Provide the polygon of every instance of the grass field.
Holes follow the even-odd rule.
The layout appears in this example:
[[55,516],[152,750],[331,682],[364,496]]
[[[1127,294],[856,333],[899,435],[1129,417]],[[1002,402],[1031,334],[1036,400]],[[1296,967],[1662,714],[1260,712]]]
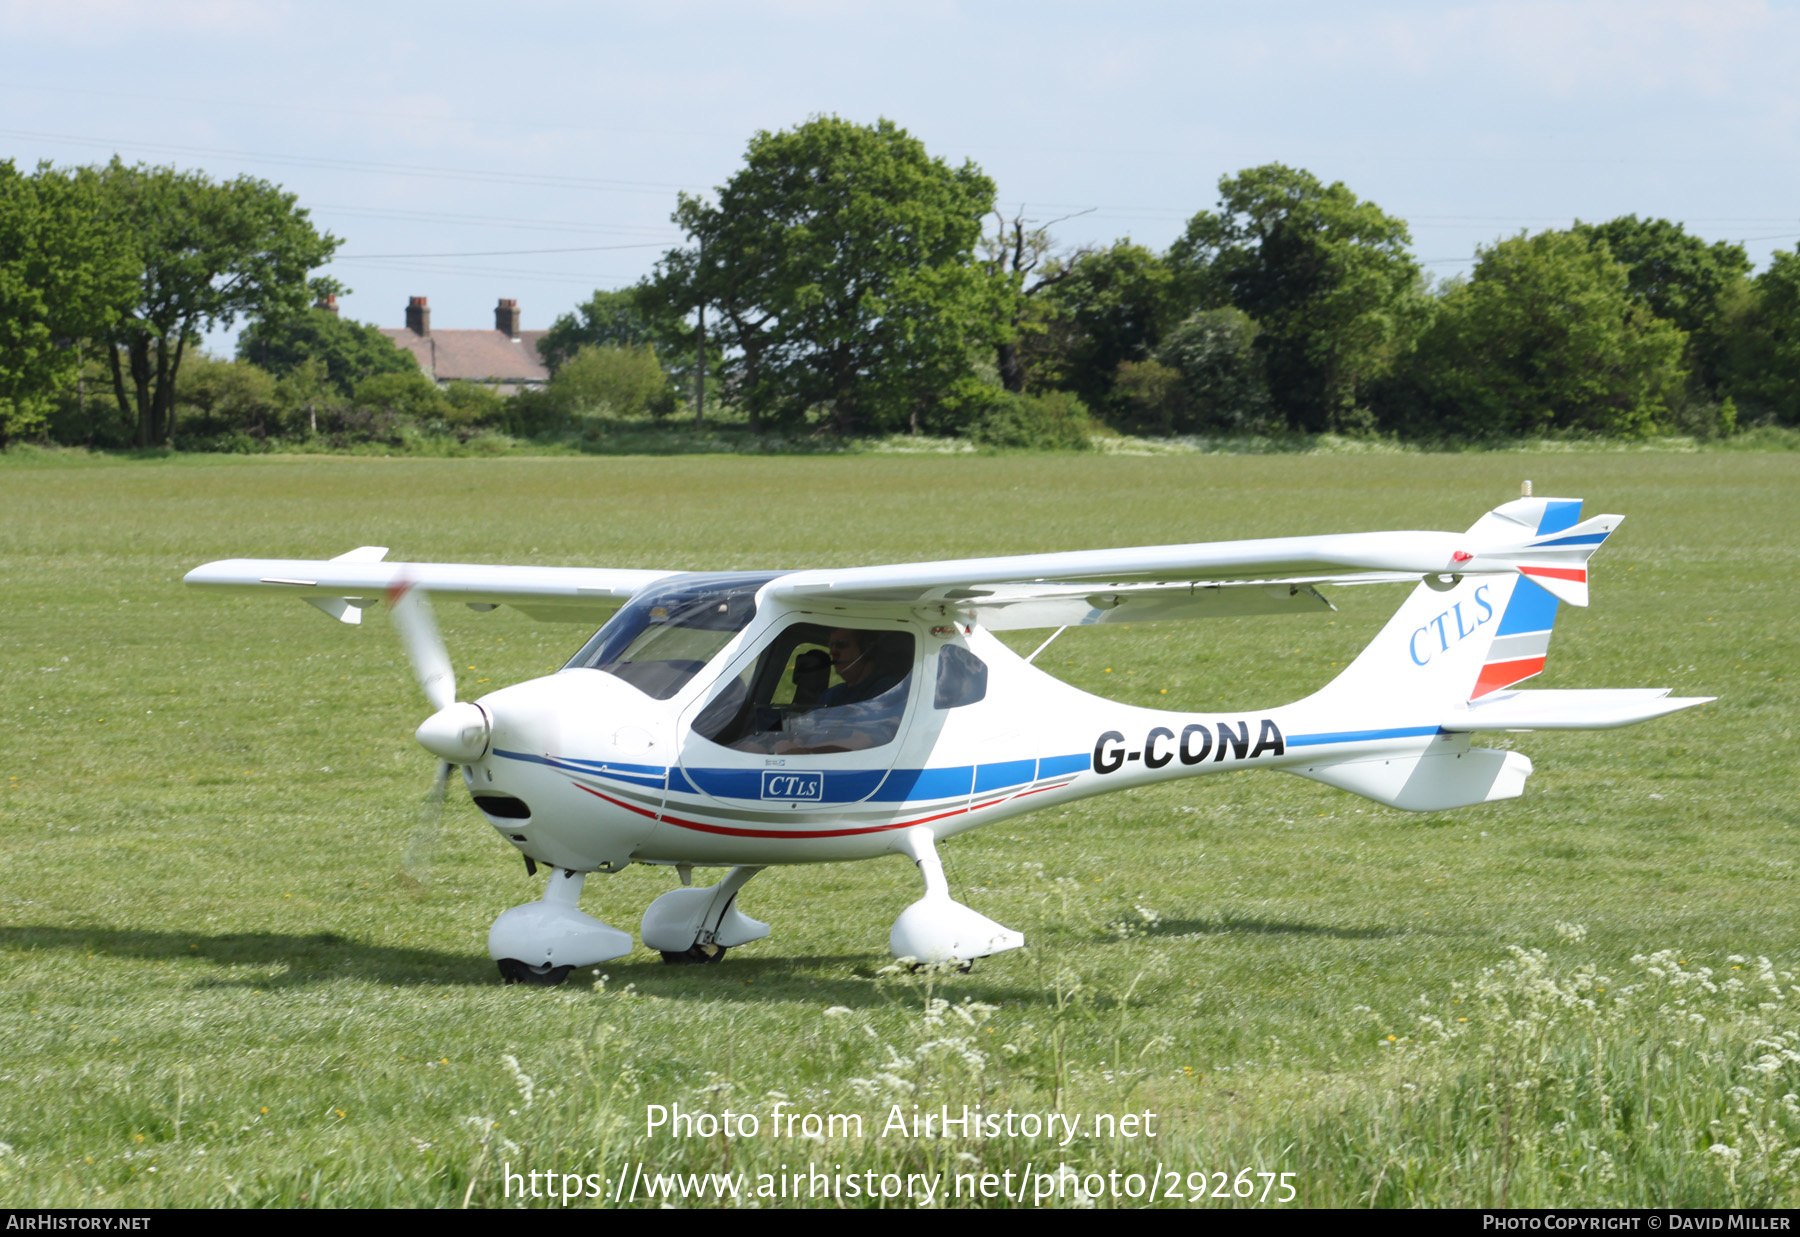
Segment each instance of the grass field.
[[[1081,1205],[1099,1173],[1210,1204],[1274,1203],[1265,1174],[1290,1173],[1296,1205],[1800,1205],[1800,964],[1796,501],[1800,456],[1569,453],[1456,456],[238,459],[0,464],[0,960],[0,1201],[8,1205],[502,1205],[508,1169],[636,1182],[636,1171],[744,1173],[750,1195],[785,1170],[944,1175],[937,1204],[1005,1201],[947,1197],[957,1175],[1029,1173],[1022,1201]],[[944,848],[954,893],[1027,936],[1029,948],[947,977],[885,975],[887,927],[919,889],[903,860],[764,873],[743,900],[775,933],[714,968],[667,968],[644,949],[556,989],[502,988],[483,947],[488,923],[538,889],[460,794],[436,828],[418,814],[432,761],[410,738],[425,709],[382,612],[352,630],[292,600],[198,596],[178,584],[189,567],[221,556],[326,557],[372,542],[410,559],[685,568],[821,565],[1378,528],[1460,528],[1516,493],[1520,479],[1629,518],[1596,561],[1593,607],[1564,611],[1540,687],[1668,687],[1718,703],[1622,732],[1507,736],[1538,765],[1522,800],[1442,815],[1404,815],[1290,776],[1244,774],[1104,797],[975,832]],[[1223,709],[1287,701],[1329,680],[1401,600],[1399,589],[1338,589],[1336,615],[1070,631],[1042,660],[1077,686],[1137,702]],[[553,669],[588,633],[459,607],[439,613],[466,695]],[[887,1114],[963,1105],[1082,1117],[1075,1138],[883,1135]],[[674,876],[641,866],[589,881],[584,908],[628,929]],[[756,1137],[647,1134],[647,1105],[761,1114]],[[861,1114],[865,1132],[773,1139],[768,1114],[784,1099],[792,1112]],[[1095,1131],[1092,1116],[1154,1113],[1155,1139]]]

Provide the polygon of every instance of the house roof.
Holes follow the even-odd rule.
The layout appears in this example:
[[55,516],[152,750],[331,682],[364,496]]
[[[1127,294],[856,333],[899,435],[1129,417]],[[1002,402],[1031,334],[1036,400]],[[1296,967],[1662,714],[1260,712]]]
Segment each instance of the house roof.
[[497,329],[464,329],[434,330],[423,336],[406,327],[379,329],[397,346],[411,353],[427,376],[441,382],[458,380],[480,382],[545,383],[551,377],[538,351],[538,343],[548,331],[522,329],[516,339]]

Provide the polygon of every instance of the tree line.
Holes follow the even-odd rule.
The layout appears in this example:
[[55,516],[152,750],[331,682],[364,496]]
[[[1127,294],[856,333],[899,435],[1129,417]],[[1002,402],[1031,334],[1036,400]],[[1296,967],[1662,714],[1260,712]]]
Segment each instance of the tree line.
[[[707,410],[762,434],[956,434],[995,444],[1082,447],[1097,427],[1145,435],[1384,435],[1449,443],[1549,435],[1729,434],[1748,424],[1800,425],[1800,258],[1783,250],[1758,274],[1740,245],[1700,240],[1675,222],[1634,217],[1501,238],[1479,249],[1469,275],[1433,283],[1413,256],[1407,224],[1339,184],[1275,163],[1222,178],[1217,204],[1194,215],[1173,245],[1060,246],[1050,224],[996,210],[996,185],[971,161],[952,167],[899,127],[822,117],[750,140],[743,166],[710,198],[682,194],[673,217],[687,239],[632,288],[600,292],[557,321],[541,344],[551,383],[504,400],[485,386],[435,386],[377,330],[310,306],[341,286],[318,274],[338,245],[278,186],[125,164],[27,173],[0,162],[0,437],[148,446],[404,438],[408,433],[568,435],[592,418],[660,419]],[[193,356],[201,333],[247,319],[235,361]]]
[[59,400],[69,394],[110,404],[118,430],[140,446],[169,443],[175,431],[177,394],[185,365],[202,334],[249,316],[279,320],[302,310],[316,297],[337,290],[334,281],[309,277],[333,254],[338,239],[315,230],[293,195],[252,177],[217,184],[201,173],[127,165],[116,159],[104,166],[61,170],[45,165],[25,174],[10,161],[0,161],[0,441],[42,433]]

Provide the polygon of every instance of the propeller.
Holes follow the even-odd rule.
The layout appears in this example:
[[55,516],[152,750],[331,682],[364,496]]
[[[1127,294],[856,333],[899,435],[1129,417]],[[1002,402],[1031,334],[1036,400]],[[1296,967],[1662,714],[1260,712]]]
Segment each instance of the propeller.
[[414,736],[421,745],[439,758],[431,787],[422,803],[419,823],[408,846],[404,861],[407,870],[422,881],[429,873],[429,853],[435,849],[450,772],[455,765],[471,763],[486,753],[491,723],[485,711],[476,704],[457,701],[455,675],[426,592],[403,579],[388,591],[390,614],[422,690],[434,712],[418,728]]
[[433,709],[440,711],[455,703],[456,687],[455,676],[427,595],[423,590],[402,579],[388,593],[390,613],[421,687]]
[[447,764],[468,764],[480,758],[487,749],[491,724],[486,712],[476,704],[456,701],[456,677],[424,589],[402,582],[391,589],[388,596],[392,618],[425,696],[435,711],[414,733],[419,743]]

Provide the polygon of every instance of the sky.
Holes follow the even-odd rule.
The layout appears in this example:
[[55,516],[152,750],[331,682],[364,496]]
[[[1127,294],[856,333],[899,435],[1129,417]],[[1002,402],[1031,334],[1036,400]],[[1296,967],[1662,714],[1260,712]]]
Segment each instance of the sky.
[[[1436,277],[1468,270],[1478,247],[1508,235],[1629,214],[1674,219],[1704,238],[1742,241],[1758,265],[1800,241],[1800,1],[1210,4],[702,2],[381,5],[253,0],[0,0],[0,158],[67,165],[122,159],[280,183],[342,244],[328,272],[351,287],[342,312],[377,325],[401,326],[408,296],[428,296],[435,327],[491,327],[497,298],[518,298],[527,328],[545,327],[596,289],[630,285],[683,238],[669,220],[679,191],[706,195],[733,175],[754,132],[790,128],[817,114],[895,121],[952,165],[971,159],[995,180],[1003,210],[1045,223],[1066,247],[1130,239],[1160,249],[1217,199],[1220,178],[1270,161],[1302,167],[1409,222],[1416,255]],[[208,347],[229,352],[235,331],[219,331]]]

